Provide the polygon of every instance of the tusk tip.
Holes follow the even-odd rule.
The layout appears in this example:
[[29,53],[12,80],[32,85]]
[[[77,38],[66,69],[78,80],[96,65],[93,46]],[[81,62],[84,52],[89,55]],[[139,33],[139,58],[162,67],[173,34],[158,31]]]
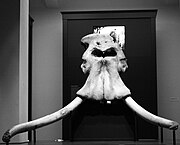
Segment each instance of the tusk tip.
[[179,125],[179,123],[174,121],[173,120],[173,124],[168,128],[172,130],[177,130]]
[[8,143],[6,142],[10,142],[11,135],[10,134],[9,130],[7,130],[4,134],[2,138],[2,141]]

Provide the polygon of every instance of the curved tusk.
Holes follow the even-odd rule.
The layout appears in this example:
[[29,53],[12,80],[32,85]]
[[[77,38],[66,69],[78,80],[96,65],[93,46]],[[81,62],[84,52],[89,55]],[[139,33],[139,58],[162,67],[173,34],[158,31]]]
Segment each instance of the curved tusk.
[[177,122],[167,119],[157,116],[149,112],[136,103],[130,96],[129,96],[125,98],[125,101],[128,106],[141,117],[148,121],[152,123],[160,126],[163,127],[174,130],[178,129],[178,125],[179,125]]
[[28,131],[36,129],[53,123],[61,119],[71,112],[72,111],[81,104],[83,100],[79,97],[76,97],[73,101],[63,108],[51,114],[40,118],[29,122],[23,123],[16,125],[10,129],[5,132],[2,138],[3,141],[5,142],[9,142],[12,137],[17,134]]

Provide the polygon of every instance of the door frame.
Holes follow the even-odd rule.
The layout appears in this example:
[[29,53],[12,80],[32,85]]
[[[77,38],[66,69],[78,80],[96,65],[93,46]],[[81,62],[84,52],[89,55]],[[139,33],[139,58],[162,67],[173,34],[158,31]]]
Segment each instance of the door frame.
[[[152,35],[152,47],[155,48],[156,48],[156,36],[155,38],[156,33],[155,24],[155,20],[157,12],[158,11],[154,9],[152,10],[131,10],[111,11],[81,11],[71,12],[73,11],[67,12],[61,12],[63,17],[63,106],[66,106],[70,101],[71,103],[71,99],[70,95],[71,95],[67,86],[70,86],[70,84],[68,80],[68,76],[66,75],[68,71],[68,44],[68,40],[67,36],[69,35],[68,32],[68,24],[70,21],[77,20],[82,20],[87,19],[89,20],[94,19],[98,20],[105,19],[120,19],[125,18],[130,19],[149,18],[151,19]],[[62,123],[63,127],[63,135],[62,133],[63,140],[72,140],[71,125],[70,118],[70,114],[69,116],[64,119],[63,119]],[[156,49],[153,50],[154,62],[156,66]],[[140,137],[136,134],[135,136],[137,137],[135,140],[142,137]],[[66,92],[66,96],[65,94],[64,92]],[[156,112],[154,113],[157,113],[157,109]],[[155,86],[156,88],[158,87],[156,86]],[[156,92],[158,91],[156,90],[155,90]],[[135,119],[136,121],[138,120],[136,119]],[[137,133],[137,131],[134,132]],[[156,67],[155,70],[156,72]]]

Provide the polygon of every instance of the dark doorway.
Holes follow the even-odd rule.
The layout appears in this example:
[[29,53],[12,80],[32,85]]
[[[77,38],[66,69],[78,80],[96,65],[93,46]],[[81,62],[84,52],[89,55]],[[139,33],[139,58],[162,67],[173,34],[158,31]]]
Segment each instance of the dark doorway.
[[[155,22],[156,10],[148,10],[146,11],[124,11],[102,12],[63,12],[63,66],[63,75],[64,79],[63,84],[63,104],[64,106],[69,103],[72,99],[76,97],[76,92],[85,82],[87,76],[82,73],[80,66],[82,62],[81,58],[83,53],[85,50],[80,41],[82,37],[93,32],[93,28],[97,26],[125,26],[125,54],[128,60],[128,65],[129,67],[127,71],[121,75],[122,78],[127,87],[131,90],[132,96],[138,103],[152,113],[157,114],[157,103],[156,80],[156,53],[155,42]],[[63,121],[63,139],[66,140],[132,140],[136,137],[139,139],[158,139],[158,131],[156,127],[146,122],[134,114],[121,100],[116,100],[111,103],[113,104],[108,104],[97,101],[88,100]]]

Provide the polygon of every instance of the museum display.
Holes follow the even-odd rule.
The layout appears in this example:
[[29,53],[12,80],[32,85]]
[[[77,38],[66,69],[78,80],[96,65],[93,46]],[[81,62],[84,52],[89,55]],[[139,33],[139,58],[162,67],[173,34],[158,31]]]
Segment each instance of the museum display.
[[99,101],[104,101],[110,104],[112,100],[117,99],[121,99],[136,113],[143,118],[149,122],[159,126],[173,130],[178,129],[178,123],[174,121],[157,116],[149,112],[135,102],[131,96],[130,89],[126,86],[121,78],[120,74],[126,71],[128,67],[127,59],[123,51],[125,49],[124,45],[125,41],[125,26],[114,26],[110,27],[98,27],[94,29],[94,33],[84,36],[80,41],[87,47],[82,57],[83,62],[81,65],[82,70],[85,74],[89,74],[83,87],[78,90],[76,94],[76,98],[66,106],[58,111],[44,117],[28,122],[16,125],[7,131],[4,135],[2,139],[5,142],[9,142],[12,137],[17,134],[28,131],[33,130],[48,125],[57,121],[61,119],[72,111],[80,105],[83,101],[87,99],[91,99]]

